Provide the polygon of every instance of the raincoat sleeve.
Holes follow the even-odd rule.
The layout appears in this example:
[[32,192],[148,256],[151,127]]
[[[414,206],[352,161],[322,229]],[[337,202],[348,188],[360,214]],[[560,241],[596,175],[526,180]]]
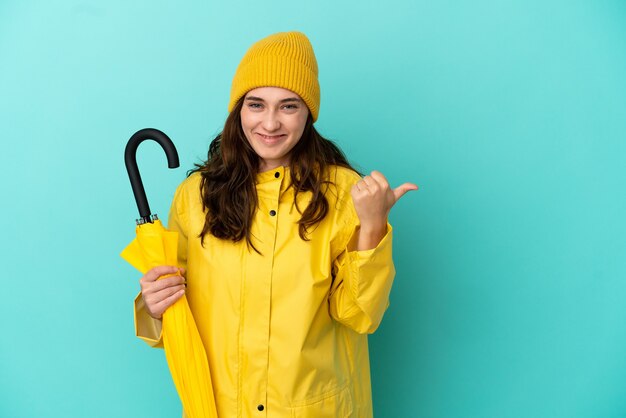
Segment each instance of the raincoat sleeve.
[[337,321],[361,334],[372,333],[377,329],[389,304],[389,296],[395,274],[395,270],[392,258],[392,227],[388,222],[386,234],[375,248],[363,251],[350,250],[355,247],[355,242],[358,236],[359,221],[355,211],[348,190],[343,196],[343,214],[338,222],[345,225],[339,239],[341,251],[332,264],[333,280],[329,296],[330,314]]
[[[147,311],[140,291],[135,299],[134,304],[134,311],[135,332],[138,337],[152,347],[159,348],[163,348],[162,333],[162,321],[152,318]],[[185,193],[181,184],[176,191],[170,210],[168,225],[168,229],[179,232],[178,247],[178,260],[179,266],[186,267],[187,240],[184,208],[185,204]]]
[[364,251],[349,251],[347,246],[335,261],[333,266],[334,278],[330,296],[330,313],[335,320],[361,334],[372,333],[377,329],[389,304],[389,296],[395,274],[395,270],[392,258],[392,227],[388,224],[386,234],[376,248]]
[[189,200],[189,195],[190,189],[196,184],[189,181],[193,179],[190,177],[178,187],[175,193],[173,201],[170,209],[168,223],[168,230],[178,232],[178,249],[177,258],[179,267],[187,268],[187,259],[188,237],[189,224],[188,220]]

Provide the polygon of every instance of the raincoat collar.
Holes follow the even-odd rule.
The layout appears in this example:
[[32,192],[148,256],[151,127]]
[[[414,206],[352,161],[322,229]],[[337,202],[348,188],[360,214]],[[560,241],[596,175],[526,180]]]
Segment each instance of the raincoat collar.
[[257,174],[256,181],[257,185],[273,182],[279,183],[281,192],[283,192],[289,187],[291,183],[291,179],[289,167],[279,166],[277,168],[259,173]]

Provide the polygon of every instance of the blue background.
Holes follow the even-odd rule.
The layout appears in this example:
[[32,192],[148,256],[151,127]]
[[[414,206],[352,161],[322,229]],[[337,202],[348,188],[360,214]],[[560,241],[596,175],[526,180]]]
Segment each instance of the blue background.
[[224,123],[231,79],[241,57],[253,42],[275,31],[300,30],[310,37],[318,59],[323,98],[317,128],[338,143],[361,170],[380,169],[394,186],[409,180],[421,185],[394,207],[396,277],[390,305],[380,329],[370,338],[375,410],[378,417],[464,418],[469,417],[626,417],[626,163],[626,3],[618,0],[421,1],[209,2],[193,1],[0,1],[0,121],[3,152],[0,178],[3,276],[0,309],[0,417],[176,417],[181,409],[161,350],[153,350],[133,336],[132,300],[138,290],[138,275],[118,254],[133,237],[136,209],[122,159],[125,143],[136,130],[149,126],[165,131],[178,146],[182,169],[167,170],[163,152],[152,142],[140,146],[139,163],[152,209],[165,218],[175,188],[187,170],[205,157],[208,144]]

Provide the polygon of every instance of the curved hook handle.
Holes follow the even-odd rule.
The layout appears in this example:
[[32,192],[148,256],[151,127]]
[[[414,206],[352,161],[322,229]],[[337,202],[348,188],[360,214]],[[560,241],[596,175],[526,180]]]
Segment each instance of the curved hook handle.
[[152,222],[150,210],[142,180],[137,165],[136,154],[139,144],[145,140],[151,139],[160,144],[166,154],[169,168],[174,168],[179,167],[179,159],[177,151],[171,139],[165,134],[157,129],[149,128],[138,130],[129,140],[125,149],[125,163],[134,195],[139,211],[141,219],[137,223]]

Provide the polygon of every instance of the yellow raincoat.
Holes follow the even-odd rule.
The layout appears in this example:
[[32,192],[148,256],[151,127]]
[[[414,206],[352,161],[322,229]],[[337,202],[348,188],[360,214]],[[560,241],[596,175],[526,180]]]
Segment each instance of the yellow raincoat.
[[[301,241],[296,223],[300,216],[294,205],[288,167],[281,167],[257,175],[259,206],[251,228],[253,242],[262,255],[248,249],[245,240],[235,243],[206,235],[204,249],[198,237],[205,220],[199,190],[200,174],[194,173],[178,187],[170,210],[169,229],[179,232],[179,263],[187,268],[187,297],[208,357],[219,417],[322,418],[365,418],[373,416],[367,334],[376,331],[386,309],[395,271],[392,260],[392,230],[389,224],[385,236],[376,248],[365,251],[349,251],[359,223],[349,190],[359,179],[357,174],[345,168],[332,168],[330,178],[334,184],[326,195],[329,202],[329,213],[310,235],[311,241]],[[137,335],[152,346],[161,347],[160,322],[148,316],[139,294],[135,301],[135,323]],[[310,195],[302,194],[298,199],[301,208],[305,207]]]

